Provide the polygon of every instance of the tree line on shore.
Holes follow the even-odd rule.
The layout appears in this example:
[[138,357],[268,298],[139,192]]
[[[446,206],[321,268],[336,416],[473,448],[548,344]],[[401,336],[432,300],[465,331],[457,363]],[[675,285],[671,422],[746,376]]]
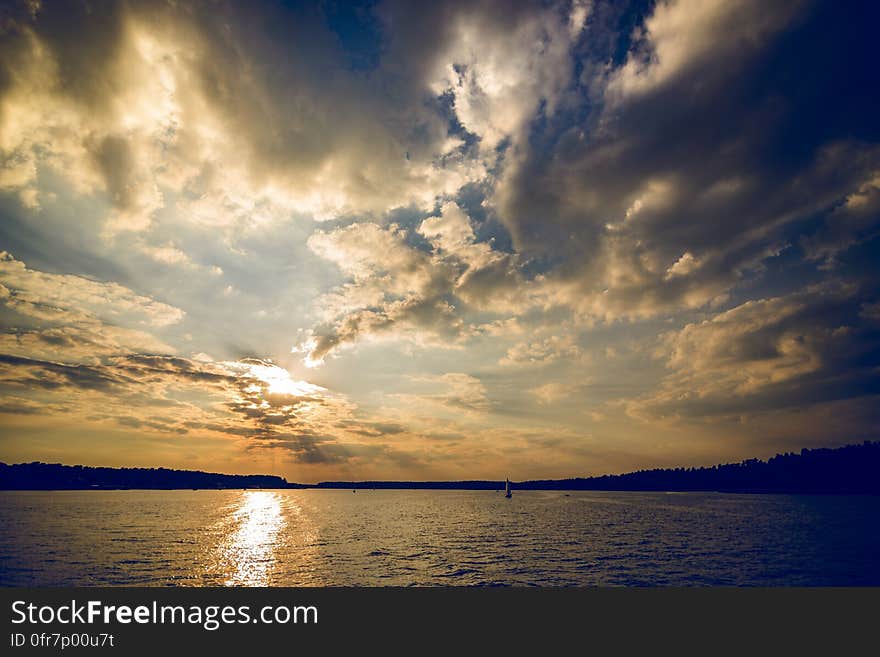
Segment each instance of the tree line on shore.
[[[520,490],[685,491],[784,493],[880,494],[880,442],[866,442],[835,448],[803,449],[798,453],[779,454],[767,460],[749,459],[739,462],[702,467],[653,469],[614,475],[514,482],[513,488]],[[249,489],[312,488],[335,489],[432,489],[499,490],[504,488],[504,482],[491,480],[448,481],[330,481],[313,484],[290,483],[282,477],[271,475],[233,475],[161,468],[114,468],[32,462],[10,465],[0,462],[0,490],[162,489]]]

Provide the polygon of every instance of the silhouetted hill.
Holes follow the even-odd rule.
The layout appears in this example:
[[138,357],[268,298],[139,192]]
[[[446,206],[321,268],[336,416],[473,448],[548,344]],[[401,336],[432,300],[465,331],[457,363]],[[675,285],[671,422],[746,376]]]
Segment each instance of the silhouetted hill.
[[[880,494],[880,442],[866,442],[860,445],[851,445],[834,449],[803,449],[798,453],[779,454],[766,461],[750,459],[738,463],[722,464],[706,467],[643,470],[626,474],[556,480],[536,480],[512,483],[513,488],[519,490],[596,490],[619,491],[711,491],[734,492]],[[321,482],[319,488],[440,489],[500,490],[505,486],[502,481],[411,482],[366,481],[362,482]]]
[[282,477],[267,475],[232,475],[160,468],[120,468],[72,466],[34,462],[14,465],[0,464],[0,489],[11,490],[111,489],[181,489],[204,488],[218,489],[267,488],[286,488],[292,486]]
[[860,445],[851,445],[835,449],[803,449],[798,453],[779,454],[766,461],[750,459],[741,462],[707,467],[644,470],[625,474],[561,480],[542,480],[525,482],[516,486],[521,489],[561,490],[658,491],[786,492],[791,493],[829,493],[880,494],[880,442],[866,442]]
[[[880,494],[880,442],[868,442],[832,449],[803,449],[798,453],[779,454],[766,461],[754,459],[705,467],[643,470],[626,474],[556,480],[536,480],[512,483],[513,488],[519,490],[688,491],[845,494]],[[0,463],[0,490],[121,489],[262,488],[385,489],[429,489],[502,490],[505,482],[485,480],[450,481],[330,481],[312,485],[289,483],[282,477],[267,475],[231,475],[159,468],[111,468],[35,463],[12,465]]]

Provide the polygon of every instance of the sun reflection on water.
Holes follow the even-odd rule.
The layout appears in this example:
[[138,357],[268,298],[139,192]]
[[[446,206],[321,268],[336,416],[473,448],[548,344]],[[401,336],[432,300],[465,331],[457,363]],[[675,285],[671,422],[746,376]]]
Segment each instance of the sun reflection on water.
[[280,494],[268,491],[244,491],[233,514],[233,523],[235,527],[223,549],[223,556],[228,568],[228,577],[224,584],[231,586],[267,586],[276,560],[276,551],[279,535],[285,525]]

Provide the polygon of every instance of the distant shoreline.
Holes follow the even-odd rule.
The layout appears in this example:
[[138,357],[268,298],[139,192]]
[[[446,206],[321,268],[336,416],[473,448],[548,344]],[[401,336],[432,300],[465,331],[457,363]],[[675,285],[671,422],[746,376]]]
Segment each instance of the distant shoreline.
[[[27,492],[110,492],[129,491],[136,492],[215,491],[271,491],[304,490],[333,491],[346,490],[373,491],[437,491],[444,492],[467,491],[493,493],[503,493],[503,490],[486,489],[463,487],[397,487],[371,488],[354,486],[349,488],[312,485],[304,485],[294,487],[272,488],[233,487],[221,488],[116,488],[109,487],[71,488],[0,488],[0,493]],[[562,492],[566,493],[581,492],[610,493],[658,493],[667,494],[710,493],[740,495],[805,495],[828,496],[869,496],[880,495],[880,492],[804,491],[731,489],[727,490],[709,489],[668,490],[650,489],[611,489],[589,488],[519,488],[516,492]]]
[[[760,494],[880,494],[880,442],[867,442],[831,449],[804,449],[797,453],[780,454],[767,460],[750,459],[739,462],[705,467],[643,470],[624,474],[549,480],[531,480],[511,483],[514,490],[653,492],[706,492]],[[433,481],[330,481],[313,484],[291,483],[282,477],[271,475],[234,475],[162,468],[109,468],[35,462],[10,465],[0,462],[0,490],[170,490],[315,489],[384,490],[501,490],[505,481],[483,480]]]

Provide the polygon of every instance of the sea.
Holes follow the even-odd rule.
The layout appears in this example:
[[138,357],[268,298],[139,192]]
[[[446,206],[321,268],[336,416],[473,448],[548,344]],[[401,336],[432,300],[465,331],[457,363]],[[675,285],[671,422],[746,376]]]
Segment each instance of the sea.
[[663,586],[880,586],[880,496],[625,492],[515,491],[510,500],[500,491],[287,489],[283,490],[125,490],[0,492],[0,586],[432,586],[642,587]]

